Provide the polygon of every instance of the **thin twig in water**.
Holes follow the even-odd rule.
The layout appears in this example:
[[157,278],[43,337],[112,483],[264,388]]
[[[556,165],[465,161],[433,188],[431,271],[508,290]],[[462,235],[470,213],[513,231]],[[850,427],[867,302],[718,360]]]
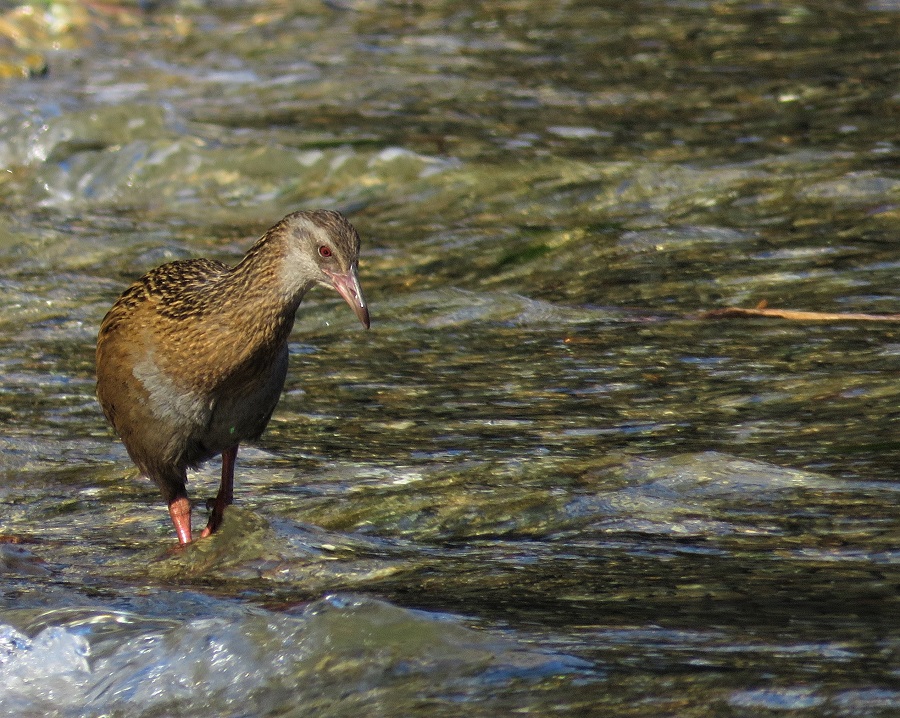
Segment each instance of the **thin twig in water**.
[[759,317],[778,318],[797,321],[867,321],[900,322],[900,314],[878,314],[804,311],[787,309],[769,308],[763,302],[755,308],[728,307],[721,309],[710,310],[700,313],[699,318],[706,319]]

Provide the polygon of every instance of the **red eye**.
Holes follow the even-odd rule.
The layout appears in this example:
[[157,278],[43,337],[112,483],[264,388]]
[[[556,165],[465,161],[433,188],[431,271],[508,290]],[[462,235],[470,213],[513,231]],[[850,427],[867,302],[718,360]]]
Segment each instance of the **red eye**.
[[333,253],[330,247],[323,245],[318,248],[319,255],[323,258],[331,258]]

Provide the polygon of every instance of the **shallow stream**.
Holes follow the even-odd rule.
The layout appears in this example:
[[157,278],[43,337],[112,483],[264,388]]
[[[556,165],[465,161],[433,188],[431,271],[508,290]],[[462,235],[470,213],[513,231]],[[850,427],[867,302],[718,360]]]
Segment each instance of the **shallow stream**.
[[[900,184],[898,134],[900,6],[895,2],[404,2],[384,0],[0,4],[0,276],[0,714],[14,716],[680,716],[897,716],[900,710],[900,322],[709,319],[703,311],[732,306],[891,314],[900,313]],[[361,280],[371,306],[372,329],[365,333],[338,296],[316,289],[298,312],[286,391],[265,435],[238,456],[236,500],[220,533],[181,552],[156,488],[138,476],[94,400],[93,344],[104,313],[129,281],[162,262],[201,255],[235,263],[256,237],[290,210],[317,207],[341,209],[363,234]],[[217,484],[217,464],[190,477],[198,515]]]

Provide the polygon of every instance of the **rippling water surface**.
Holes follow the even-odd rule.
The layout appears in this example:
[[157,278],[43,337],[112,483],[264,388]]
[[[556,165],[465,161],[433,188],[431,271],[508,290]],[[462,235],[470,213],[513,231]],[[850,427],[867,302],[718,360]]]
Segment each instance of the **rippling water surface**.
[[[900,325],[896,321],[708,319],[704,310],[756,305],[829,312],[898,313],[900,179],[896,130],[900,9],[894,2],[423,2],[251,2],[1,4],[0,148],[0,712],[17,716],[356,716],[365,715],[892,716],[900,713],[900,410]],[[235,503],[220,533],[180,553],[157,489],[136,473],[94,401],[93,352],[99,320],[120,291],[145,270],[171,259],[207,256],[234,263],[257,236],[289,210],[314,206],[345,211],[363,235],[362,282],[372,308],[372,330],[364,333],[338,297],[315,289],[299,310],[285,394],[264,437],[239,456]],[[215,462],[190,477],[199,515],[217,483]]]

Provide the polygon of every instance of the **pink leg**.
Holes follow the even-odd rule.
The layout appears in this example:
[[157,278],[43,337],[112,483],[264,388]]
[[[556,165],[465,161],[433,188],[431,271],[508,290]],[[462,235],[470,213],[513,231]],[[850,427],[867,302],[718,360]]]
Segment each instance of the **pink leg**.
[[181,545],[189,544],[192,540],[191,525],[191,506],[187,496],[183,496],[173,499],[169,504],[169,512],[179,540]]
[[220,487],[213,506],[208,523],[201,533],[201,537],[207,537],[216,531],[222,523],[225,508],[233,503],[233,488],[234,470],[238,448],[237,446],[222,452],[222,474]]

